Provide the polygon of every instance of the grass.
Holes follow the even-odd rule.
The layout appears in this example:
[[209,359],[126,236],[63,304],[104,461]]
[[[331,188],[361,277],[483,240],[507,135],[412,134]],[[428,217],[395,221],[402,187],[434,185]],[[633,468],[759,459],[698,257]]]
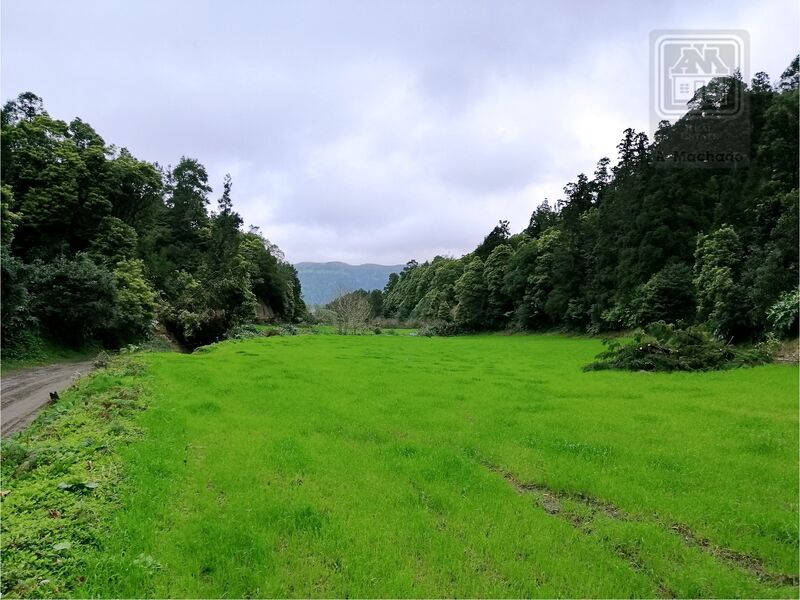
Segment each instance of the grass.
[[[71,566],[55,573],[60,585],[34,585],[55,558],[45,552],[31,587],[3,588],[5,595],[66,595],[111,597],[426,596],[797,597],[798,553],[798,367],[775,365],[722,372],[660,374],[580,371],[603,348],[597,340],[550,336],[479,336],[448,338],[323,335],[261,338],[220,344],[193,355],[155,354],[141,356],[147,370],[125,384],[143,386],[150,409],[129,417],[142,434],[111,445],[114,478],[99,481],[98,496],[113,483],[115,491],[99,521],[102,532],[61,552]],[[16,567],[17,548],[9,555],[7,529],[48,507],[30,501],[26,481],[45,481],[33,469],[22,482],[14,475],[3,484],[12,491],[3,501],[4,559]],[[20,445],[38,444],[60,428],[23,433]]]
[[85,560],[102,543],[112,512],[119,500],[117,493],[123,474],[117,450],[141,434],[135,423],[135,417],[145,406],[138,377],[142,372],[142,365],[126,356],[115,360],[112,366],[80,380],[77,384],[61,394],[61,399],[42,413],[33,424],[20,433],[2,440],[0,467],[0,512],[0,547],[2,554],[1,590],[4,596],[62,597],[79,584],[86,565]]

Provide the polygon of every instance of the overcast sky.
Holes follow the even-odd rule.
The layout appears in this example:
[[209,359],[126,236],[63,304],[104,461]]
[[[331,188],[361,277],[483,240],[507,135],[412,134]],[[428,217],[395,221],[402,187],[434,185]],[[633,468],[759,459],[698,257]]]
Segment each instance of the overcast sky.
[[764,70],[776,79],[800,47],[796,1],[646,2],[377,1],[263,2],[2,0],[2,100],[29,90],[43,97],[49,114],[67,121],[76,115],[91,123],[107,142],[127,147],[140,159],[172,165],[183,155],[197,158],[208,168],[216,200],[225,172],[233,174],[233,202],[248,224],[256,224],[291,260],[397,263],[471,251],[498,219],[509,219],[514,232],[524,228],[532,210],[545,198],[559,199],[563,186],[580,172],[591,173],[599,157],[612,155],[625,127],[649,131],[649,31],[682,28],[745,29],[751,34],[750,72]]

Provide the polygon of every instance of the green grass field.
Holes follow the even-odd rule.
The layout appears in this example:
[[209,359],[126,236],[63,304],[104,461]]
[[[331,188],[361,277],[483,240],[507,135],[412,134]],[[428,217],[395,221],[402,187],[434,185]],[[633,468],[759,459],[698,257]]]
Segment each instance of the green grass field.
[[[192,355],[145,354],[146,372],[133,380],[144,385],[149,407],[134,418],[142,434],[121,449],[113,471],[92,476],[120,482],[109,497],[115,507],[104,522],[100,547],[66,551],[82,552],[81,573],[72,573],[73,595],[184,597],[408,597],[636,596],[798,597],[798,368],[778,365],[722,372],[660,374],[580,371],[603,348],[598,340],[548,336],[485,336],[446,338],[327,335],[265,338],[220,344]],[[4,519],[12,509],[13,492],[4,502]]]

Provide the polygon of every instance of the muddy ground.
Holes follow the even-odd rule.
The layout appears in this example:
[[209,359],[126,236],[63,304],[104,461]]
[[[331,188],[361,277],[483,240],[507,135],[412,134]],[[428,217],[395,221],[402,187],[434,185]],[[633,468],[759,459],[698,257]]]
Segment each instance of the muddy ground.
[[2,436],[6,436],[22,429],[34,420],[39,410],[47,404],[50,399],[50,392],[59,392],[70,386],[78,376],[89,372],[94,368],[91,361],[64,363],[18,370],[0,378],[0,427]]

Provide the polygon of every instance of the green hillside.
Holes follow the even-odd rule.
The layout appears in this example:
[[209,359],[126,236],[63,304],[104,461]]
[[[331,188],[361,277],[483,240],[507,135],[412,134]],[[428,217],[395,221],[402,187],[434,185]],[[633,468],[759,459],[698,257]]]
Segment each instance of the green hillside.
[[304,300],[309,305],[324,304],[335,298],[342,291],[383,289],[387,282],[390,274],[401,272],[405,265],[386,265],[370,264],[352,265],[341,262],[328,262],[324,263],[306,262],[295,263],[295,265],[301,285]]

